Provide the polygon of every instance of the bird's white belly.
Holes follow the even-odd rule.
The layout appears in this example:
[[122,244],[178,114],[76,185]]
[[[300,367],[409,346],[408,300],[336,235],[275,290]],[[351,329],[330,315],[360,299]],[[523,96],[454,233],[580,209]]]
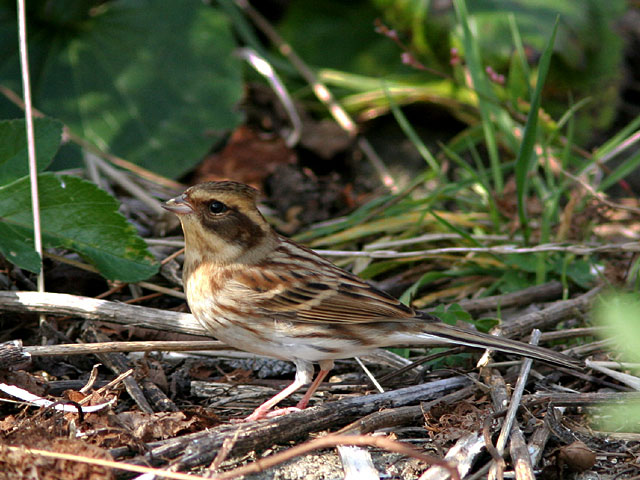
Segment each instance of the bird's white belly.
[[194,303],[190,301],[190,307],[197,320],[214,336],[221,341],[240,350],[290,361],[298,359],[314,362],[325,360],[349,358],[370,352],[372,347],[363,347],[350,340],[331,338],[300,336],[299,325],[297,329],[287,321],[281,321],[277,319],[253,319],[246,317],[238,318],[220,313],[216,315],[214,312],[222,312],[217,308],[212,308],[211,302]]

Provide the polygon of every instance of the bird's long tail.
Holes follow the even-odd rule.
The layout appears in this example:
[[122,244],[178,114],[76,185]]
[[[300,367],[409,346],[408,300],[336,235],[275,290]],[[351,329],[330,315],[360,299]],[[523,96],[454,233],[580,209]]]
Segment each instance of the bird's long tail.
[[498,336],[490,335],[445,324],[439,321],[433,321],[427,316],[425,323],[420,325],[421,332],[411,334],[412,341],[407,343],[415,343],[430,344],[443,342],[485,349],[491,349],[518,355],[569,368],[581,368],[585,366],[581,361],[549,349]]

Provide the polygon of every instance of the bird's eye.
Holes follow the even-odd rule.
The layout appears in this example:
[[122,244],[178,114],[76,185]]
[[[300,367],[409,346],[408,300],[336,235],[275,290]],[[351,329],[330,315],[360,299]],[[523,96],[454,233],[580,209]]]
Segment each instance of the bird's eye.
[[214,201],[209,204],[209,209],[210,213],[215,214],[219,214],[224,212],[228,209],[226,205],[223,203],[218,201]]

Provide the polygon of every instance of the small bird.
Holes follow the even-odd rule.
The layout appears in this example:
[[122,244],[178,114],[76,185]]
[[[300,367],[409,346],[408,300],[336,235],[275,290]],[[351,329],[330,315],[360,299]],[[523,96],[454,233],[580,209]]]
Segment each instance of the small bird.
[[[189,188],[182,194],[164,203],[163,207],[179,216],[185,236],[185,256],[183,270],[184,287],[190,309],[197,320],[216,338],[238,349],[294,362],[297,372],[293,383],[257,408],[246,420],[255,420],[305,408],[314,392],[332,368],[335,360],[360,356],[380,347],[407,344],[449,343],[502,351],[536,359],[556,365],[577,368],[581,363],[568,356],[544,348],[448,325],[433,316],[413,309],[297,243],[278,234],[263,217],[256,206],[257,189],[241,183],[225,181],[202,183]],[[279,402],[313,380],[314,363],[319,363],[320,371],[296,407],[271,411]]]

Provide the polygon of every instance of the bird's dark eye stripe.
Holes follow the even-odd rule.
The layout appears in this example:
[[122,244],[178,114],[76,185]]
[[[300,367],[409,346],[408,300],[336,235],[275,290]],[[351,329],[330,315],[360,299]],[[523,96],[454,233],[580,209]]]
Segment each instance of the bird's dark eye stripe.
[[209,204],[209,211],[214,214],[219,214],[225,212],[229,208],[223,203],[215,200],[210,203]]

